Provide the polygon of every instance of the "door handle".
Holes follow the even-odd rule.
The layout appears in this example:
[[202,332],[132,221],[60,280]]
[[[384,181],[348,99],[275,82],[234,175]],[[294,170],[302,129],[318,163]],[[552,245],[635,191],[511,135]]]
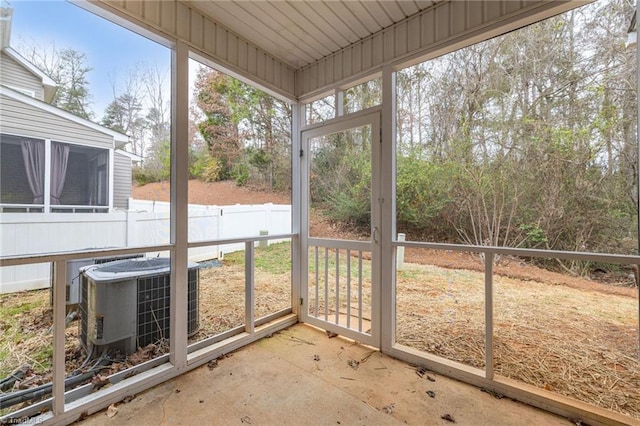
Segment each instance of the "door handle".
[[372,234],[373,240],[375,244],[378,244],[379,240],[378,239],[378,235],[379,231],[377,227],[374,227],[373,230]]

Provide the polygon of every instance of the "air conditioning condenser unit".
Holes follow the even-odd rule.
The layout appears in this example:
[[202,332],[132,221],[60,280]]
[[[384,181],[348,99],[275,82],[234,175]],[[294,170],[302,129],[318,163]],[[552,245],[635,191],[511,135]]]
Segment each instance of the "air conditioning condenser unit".
[[[96,346],[101,350],[106,349],[118,350],[125,354],[131,354],[139,348],[158,341],[163,338],[169,339],[170,325],[170,258],[135,258],[81,268],[82,279],[80,311],[80,334],[85,347]],[[198,301],[199,279],[199,265],[195,263],[188,263],[188,292],[187,311],[188,333],[191,336],[199,330]]]

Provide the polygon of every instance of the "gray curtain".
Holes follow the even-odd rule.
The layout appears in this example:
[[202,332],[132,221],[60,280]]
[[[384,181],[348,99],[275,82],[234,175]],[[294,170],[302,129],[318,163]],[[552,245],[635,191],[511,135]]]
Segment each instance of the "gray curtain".
[[25,169],[29,185],[34,197],[32,202],[35,204],[44,204],[44,184],[45,162],[45,145],[43,141],[27,140],[22,140],[21,143],[23,157]]
[[66,176],[69,153],[69,146],[61,143],[52,143],[51,150],[51,174],[50,197],[50,205],[60,205],[60,199],[59,199],[64,187]]

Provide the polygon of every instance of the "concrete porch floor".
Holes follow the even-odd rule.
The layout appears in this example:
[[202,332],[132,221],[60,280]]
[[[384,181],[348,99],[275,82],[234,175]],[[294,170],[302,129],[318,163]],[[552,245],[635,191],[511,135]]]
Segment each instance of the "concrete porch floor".
[[[570,425],[569,420],[508,399],[497,399],[475,387],[429,372],[420,378],[415,367],[341,337],[329,338],[324,331],[302,324],[298,324],[234,352],[214,363],[210,363],[137,395],[130,402],[116,404],[117,414],[109,418],[104,410],[81,421],[82,425],[266,425],[449,425],[454,423],[443,418],[449,416],[461,425]],[[426,392],[433,391],[434,398]]]

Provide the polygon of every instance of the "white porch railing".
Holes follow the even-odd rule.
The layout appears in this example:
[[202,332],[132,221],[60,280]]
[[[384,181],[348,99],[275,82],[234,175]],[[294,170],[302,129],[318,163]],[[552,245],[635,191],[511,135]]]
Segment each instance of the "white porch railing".
[[[494,262],[497,256],[512,256],[516,258],[534,258],[557,259],[583,261],[621,265],[640,265],[640,256],[582,252],[574,252],[482,246],[405,241],[398,239],[391,244],[395,252],[394,258],[395,262],[399,248],[429,249],[439,251],[466,252],[481,254],[484,259],[484,368],[478,368],[396,342],[397,321],[396,300],[397,290],[396,283],[392,286],[383,287],[382,324],[384,324],[381,342],[381,350],[391,356],[436,372],[512,398],[519,401],[571,418],[579,418],[586,423],[607,425],[620,424],[635,424],[633,418],[625,415],[549,391],[543,390],[518,380],[508,378],[497,374],[495,364],[496,357],[494,341],[495,334],[494,325],[494,290]],[[640,296],[637,309],[638,330],[640,330]],[[640,360],[640,334],[638,334],[636,351]]]
[[[52,360],[53,370],[51,388],[42,395],[42,400],[0,417],[0,423],[30,422],[36,424],[68,424],[88,413],[94,413],[116,401],[120,401],[133,390],[142,391],[200,366],[207,362],[292,325],[298,321],[294,305],[261,318],[255,318],[255,271],[254,246],[262,242],[277,241],[294,241],[298,235],[290,233],[281,234],[219,240],[210,240],[187,244],[189,249],[202,248],[208,246],[242,246],[245,251],[245,318],[244,325],[189,345],[187,351],[186,365],[177,366],[172,363],[171,356],[179,345],[172,344],[170,350],[171,354],[167,354],[108,377],[111,385],[97,390],[91,383],[69,390],[65,389],[66,374],[65,369],[65,282],[67,263],[73,259],[121,256],[141,252],[166,252],[174,256],[175,246],[168,244],[106,250],[77,251],[52,254],[36,254],[12,256],[0,255],[0,267],[31,266],[47,262],[55,264],[55,277],[53,289],[53,351]],[[171,328],[176,331],[179,321],[175,318],[186,317],[185,307],[177,306],[175,315],[171,316]],[[186,344],[186,322],[183,329],[175,332],[178,342],[181,336]],[[296,293],[292,287],[292,301]]]
[[19,212],[30,213],[40,213],[44,212],[44,204],[0,204],[0,213],[6,212],[11,213]]
[[[61,212],[66,213],[105,213],[109,211],[109,206],[99,206],[77,205],[49,205],[46,212],[57,213]],[[45,204],[8,204],[0,204],[0,213],[40,213],[45,212]]]
[[375,290],[372,286],[372,266],[370,261],[362,262],[365,257],[371,259],[371,244],[363,241],[336,241],[315,239],[310,242],[308,257],[309,267],[307,300],[304,321],[322,328],[330,329],[337,333],[374,346],[378,345],[373,333],[373,299]]

